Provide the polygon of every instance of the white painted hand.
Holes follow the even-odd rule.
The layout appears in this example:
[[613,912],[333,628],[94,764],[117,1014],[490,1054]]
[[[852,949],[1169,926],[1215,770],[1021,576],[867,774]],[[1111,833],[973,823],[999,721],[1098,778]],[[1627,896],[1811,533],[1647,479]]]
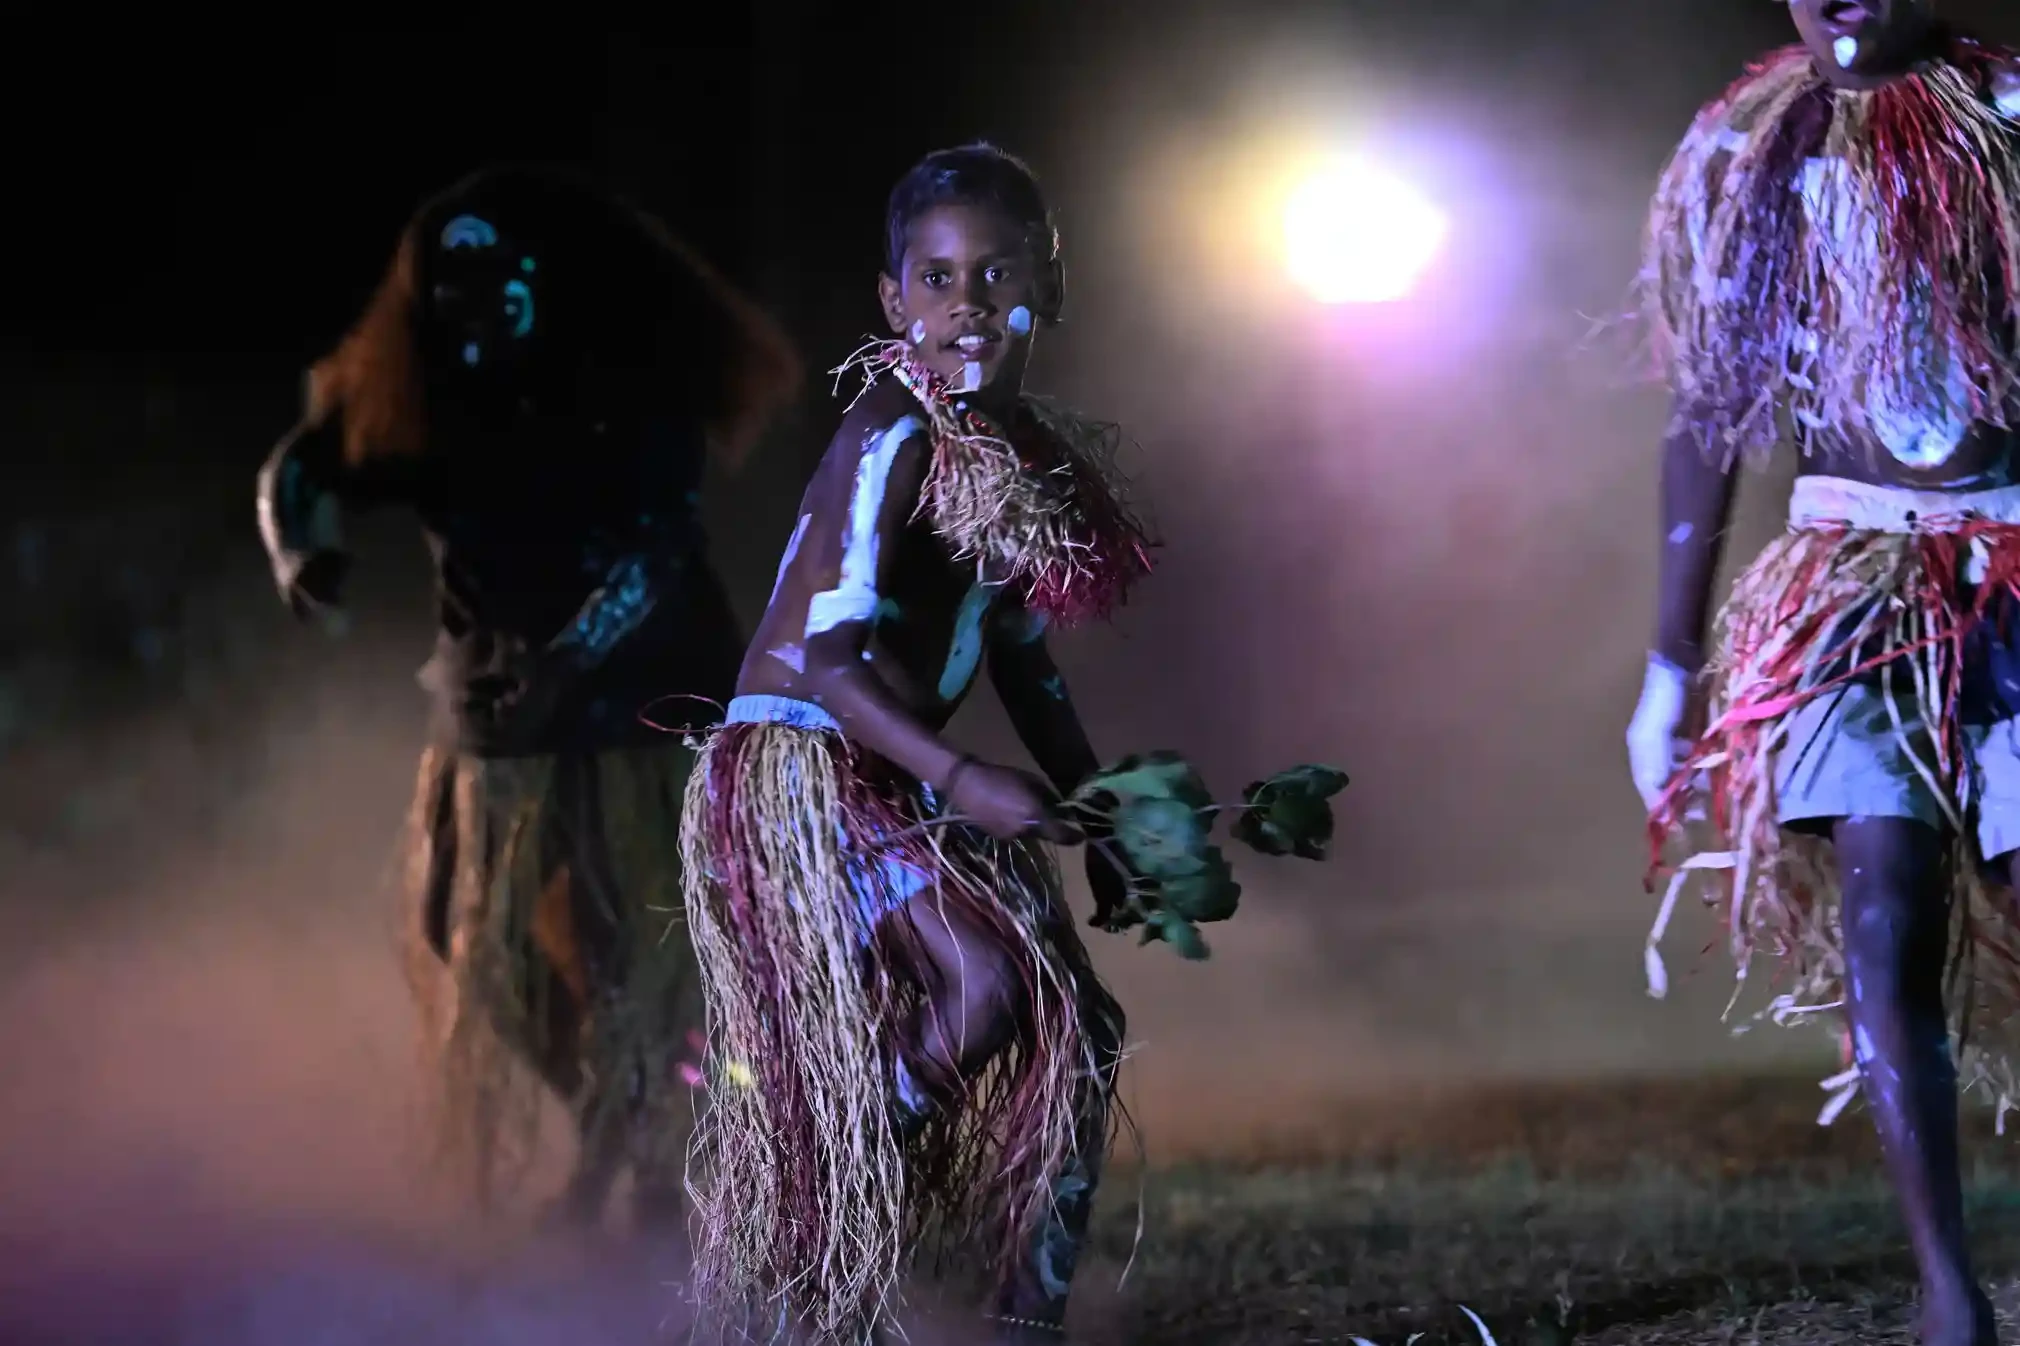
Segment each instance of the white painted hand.
[[1650,655],[1641,695],[1625,735],[1631,773],[1636,787],[1648,808],[1654,808],[1679,763],[1686,746],[1679,735],[1688,703],[1688,676],[1682,669],[1657,655]]

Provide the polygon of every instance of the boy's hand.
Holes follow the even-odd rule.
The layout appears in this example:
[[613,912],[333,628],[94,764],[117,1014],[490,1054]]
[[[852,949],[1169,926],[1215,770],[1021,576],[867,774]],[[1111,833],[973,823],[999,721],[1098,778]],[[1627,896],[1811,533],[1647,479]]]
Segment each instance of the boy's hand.
[[1072,844],[1082,839],[1079,831],[1059,815],[1051,789],[1028,772],[966,758],[951,771],[943,790],[947,811],[965,818],[994,838],[1007,841],[1034,835],[1059,844]]
[[1646,807],[1653,811],[1687,750],[1692,718],[1702,719],[1701,697],[1694,697],[1691,678],[1680,667],[1658,656],[1650,655],[1641,697],[1625,735],[1631,773]]

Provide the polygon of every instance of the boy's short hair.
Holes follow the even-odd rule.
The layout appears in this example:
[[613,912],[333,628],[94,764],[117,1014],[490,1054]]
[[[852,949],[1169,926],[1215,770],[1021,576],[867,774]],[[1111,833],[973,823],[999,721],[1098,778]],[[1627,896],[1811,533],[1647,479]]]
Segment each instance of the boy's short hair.
[[1059,261],[1059,238],[1052,214],[1035,174],[1021,159],[986,141],[931,152],[905,173],[891,191],[887,205],[884,267],[888,276],[900,275],[910,227],[920,216],[937,207],[955,203],[985,206],[999,211],[1025,228],[1041,263],[1053,269],[1052,295],[1041,318],[1056,321],[1059,298],[1063,298]]

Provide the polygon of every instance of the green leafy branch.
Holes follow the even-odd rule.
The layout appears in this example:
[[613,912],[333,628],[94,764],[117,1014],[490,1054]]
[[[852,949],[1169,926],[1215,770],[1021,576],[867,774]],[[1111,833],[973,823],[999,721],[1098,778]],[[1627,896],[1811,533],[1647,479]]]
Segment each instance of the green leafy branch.
[[1345,772],[1315,763],[1296,766],[1248,785],[1238,806],[1216,803],[1195,768],[1179,753],[1164,751],[1128,757],[1086,779],[1065,802],[1067,816],[1085,831],[1088,844],[1113,865],[1126,884],[1124,902],[1096,914],[1099,926],[1114,933],[1141,925],[1141,944],[1163,939],[1182,957],[1200,961],[1210,953],[1197,925],[1229,919],[1238,908],[1241,890],[1226,856],[1211,835],[1217,816],[1232,813],[1231,837],[1261,854],[1323,860],[1335,831],[1330,799],[1349,784]]

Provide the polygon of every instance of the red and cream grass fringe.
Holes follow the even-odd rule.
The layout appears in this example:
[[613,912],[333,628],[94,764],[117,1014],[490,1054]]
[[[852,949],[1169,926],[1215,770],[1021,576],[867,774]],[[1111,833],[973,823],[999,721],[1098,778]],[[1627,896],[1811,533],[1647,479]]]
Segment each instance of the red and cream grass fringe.
[[[1670,883],[1648,947],[1651,994],[1662,995],[1667,979],[1657,949],[1682,888],[1695,878],[1720,916],[1738,972],[1737,1001],[1757,955],[1779,960],[1767,1016],[1785,1025],[1839,1012],[1844,1002],[1845,961],[1838,878],[1827,840],[1786,831],[1778,822],[1774,764],[1795,710],[1857,677],[1880,673],[1909,758],[1943,808],[1957,842],[1952,871],[1954,905],[1949,1004],[1963,1087],[1988,1089],[2003,1112],[2020,1101],[2020,910],[2011,891],[1986,884],[1968,822],[1966,744],[1958,710],[1964,641],[1996,596],[2020,599],[2020,528],[1998,523],[1953,523],[1901,532],[1814,525],[1792,530],[1771,544],[1738,580],[1719,619],[1707,725],[1650,818],[1651,880],[1667,870]],[[1959,603],[1960,570],[1975,548],[1990,561],[1973,603]],[[1829,1082],[1839,1090],[1826,1121],[1858,1091],[1856,1071]],[[1714,838],[1708,849],[1690,845],[1699,825]],[[1926,738],[1906,732],[1918,715],[1927,729]],[[1678,865],[1664,865],[1664,856],[1695,850]]]
[[832,372],[838,380],[853,369],[863,377],[863,391],[885,376],[898,378],[926,412],[934,453],[918,507],[959,561],[976,560],[990,576],[1018,586],[1028,607],[1063,625],[1107,616],[1125,599],[1130,586],[1150,572],[1152,541],[1125,503],[1117,459],[1120,434],[1116,426],[1083,418],[1049,401],[1026,395],[1020,403],[1030,425],[1000,428],[975,412],[958,408],[944,381],[919,365],[904,342],[886,341],[865,345]]
[[[709,1015],[709,1106],[698,1123],[689,1181],[699,1223],[694,1287],[703,1313],[723,1323],[741,1317],[763,1332],[801,1323],[823,1340],[856,1341],[894,1319],[903,1275],[918,1260],[1006,1276],[1052,1208],[1050,1181],[1073,1157],[1081,1092],[1095,1064],[1081,1020],[1083,969],[1045,934],[1042,914],[1060,899],[1056,871],[1036,845],[994,843],[965,826],[928,827],[916,791],[899,778],[870,779],[866,758],[837,733],[778,724],[732,724],[709,736],[686,798],[681,834],[688,918],[702,970]],[[1020,1034],[978,1077],[964,1080],[909,1146],[895,1128],[894,1046],[926,1009],[935,971],[904,917],[889,918],[866,950],[850,871],[852,855],[897,859],[937,877],[937,893],[913,901],[944,903],[1009,957],[1022,977]]]
[[[1707,454],[1723,463],[1766,457],[1786,430],[1865,426],[1876,389],[1920,408],[2005,427],[2020,413],[2020,361],[2013,335],[2020,308],[2020,124],[2001,113],[1990,95],[1993,76],[2014,56],[1960,38],[1945,59],[1871,93],[1834,90],[1800,46],[1774,52],[1700,112],[1661,176],[1646,225],[1639,289],[1656,350],[1677,400],[1675,432],[1694,434]],[[1820,187],[1819,213],[1846,226],[1837,238],[1812,223],[1799,192],[1806,163],[1815,157],[1838,161]],[[1962,404],[1944,376],[1952,355],[1966,378]]]

